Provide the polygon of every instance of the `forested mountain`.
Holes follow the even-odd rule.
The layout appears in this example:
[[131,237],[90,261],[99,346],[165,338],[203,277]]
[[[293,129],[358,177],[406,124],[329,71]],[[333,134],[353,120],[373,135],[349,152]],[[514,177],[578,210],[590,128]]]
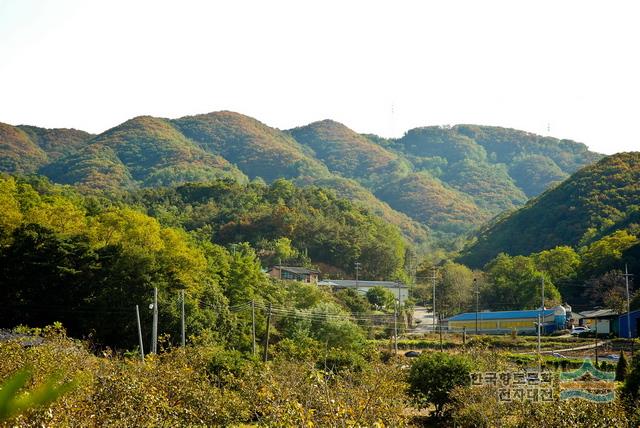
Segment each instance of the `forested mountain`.
[[33,126],[12,126],[0,122],[0,170],[11,172],[35,172],[39,167],[64,155],[70,153],[83,146],[93,136],[86,132],[73,129],[46,129]]
[[481,231],[476,241],[463,254],[460,260],[468,265],[480,267],[501,252],[513,255],[525,255],[562,245],[567,245],[576,248],[590,244],[619,231],[628,231],[631,235],[640,236],[640,152],[618,154],[604,158],[597,163],[582,169],[558,186],[546,192],[516,212],[497,221]]
[[341,124],[330,120],[325,120],[302,127],[293,129],[289,131],[296,140],[313,150],[313,154],[325,164],[330,171],[344,177],[353,178],[369,188],[375,188],[385,182],[404,177],[412,170],[411,165],[399,156]]
[[[184,290],[188,334],[206,334],[209,340],[229,344],[230,348],[251,350],[251,312],[237,313],[238,307],[249,308],[252,301],[261,309],[269,302],[297,313],[301,309],[317,316],[346,314],[350,304],[365,312],[372,309],[365,298],[354,292],[332,294],[314,285],[278,281],[266,275],[262,269],[276,263],[291,263],[310,266],[319,265],[335,275],[353,275],[355,260],[360,262],[360,273],[368,278],[406,280],[404,261],[407,247],[398,230],[367,211],[319,187],[298,188],[290,181],[279,179],[269,185],[259,182],[244,184],[230,178],[214,180],[207,183],[124,191],[117,193],[97,191],[85,196],[74,187],[52,184],[44,177],[0,175],[0,298],[5,306],[0,313],[0,328],[11,328],[17,325],[42,326],[60,322],[76,337],[90,335],[97,344],[128,347],[137,342],[136,320],[128,315],[136,304],[142,304],[141,316],[146,326],[151,320],[145,302],[158,290],[160,326],[165,332],[175,332],[180,319],[176,297]],[[350,321],[340,320],[331,334],[322,328],[298,327],[289,321],[274,322],[271,338],[299,337],[304,331],[329,347],[342,344],[350,349],[364,342],[363,331]],[[264,331],[266,312],[255,310],[260,330]]]
[[154,186],[167,185],[189,181],[202,181],[226,177],[247,182],[246,176],[223,157],[209,152],[196,145],[186,137],[168,120],[145,116],[132,119],[93,138],[88,145],[73,153],[41,168],[41,172],[56,182],[68,184],[81,184],[92,188],[111,189],[134,187],[134,183],[141,186]]
[[223,111],[171,120],[146,116],[137,117],[96,136],[73,130],[48,130],[26,126],[0,125],[0,171],[42,174],[59,183],[76,184],[85,188],[115,191],[230,178],[242,183],[258,178],[270,183],[279,178],[289,179],[300,185],[318,185],[327,187],[376,213],[401,229],[408,240],[419,245],[458,238],[497,214],[520,207],[531,197],[558,183],[579,168],[597,160],[601,156],[588,151],[583,144],[502,128],[468,125],[449,127],[426,127],[409,130],[401,139],[390,139],[360,134],[335,121],[326,120],[285,131],[270,127],[254,119],[237,113]]

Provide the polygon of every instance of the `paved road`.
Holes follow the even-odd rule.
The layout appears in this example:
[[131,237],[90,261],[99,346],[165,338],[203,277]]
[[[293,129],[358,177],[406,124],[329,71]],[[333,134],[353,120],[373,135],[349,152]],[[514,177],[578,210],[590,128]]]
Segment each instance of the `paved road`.
[[[416,306],[413,313],[414,321],[415,328],[410,333],[419,334],[425,333],[433,331],[433,313],[425,307],[421,306]],[[416,323],[417,320],[420,320],[420,323]]]

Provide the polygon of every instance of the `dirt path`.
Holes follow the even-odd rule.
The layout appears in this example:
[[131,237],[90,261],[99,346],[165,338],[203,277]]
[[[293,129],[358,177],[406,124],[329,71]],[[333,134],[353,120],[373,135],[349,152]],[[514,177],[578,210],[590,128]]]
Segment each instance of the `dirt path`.
[[[580,351],[581,350],[593,349],[596,347],[600,347],[607,344],[611,342],[609,339],[604,341],[600,341],[595,344],[582,345],[577,347],[560,349],[544,350],[541,351],[541,354],[559,353],[564,352]],[[538,350],[534,351],[522,352],[524,354],[536,354]]]

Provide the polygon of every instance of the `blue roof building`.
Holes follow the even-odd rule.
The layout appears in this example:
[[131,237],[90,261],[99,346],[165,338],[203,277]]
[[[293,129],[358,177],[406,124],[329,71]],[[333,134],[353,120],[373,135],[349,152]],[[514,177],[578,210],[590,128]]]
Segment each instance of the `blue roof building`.
[[[620,315],[618,319],[619,337],[624,338],[630,337],[634,338],[638,338],[638,333],[640,329],[640,310],[635,310],[627,314],[627,313]],[[631,337],[628,332],[628,324],[627,317],[630,316]]]
[[510,332],[514,330],[518,332],[536,332],[539,315],[543,314],[543,324],[544,332],[546,333],[565,328],[566,320],[566,311],[561,305],[552,309],[538,310],[500,311],[493,312],[489,311],[477,312],[469,312],[456,315],[447,319],[447,325],[449,330],[454,330],[458,331],[464,329],[468,331],[475,331],[477,322],[478,332],[493,334],[506,333]]

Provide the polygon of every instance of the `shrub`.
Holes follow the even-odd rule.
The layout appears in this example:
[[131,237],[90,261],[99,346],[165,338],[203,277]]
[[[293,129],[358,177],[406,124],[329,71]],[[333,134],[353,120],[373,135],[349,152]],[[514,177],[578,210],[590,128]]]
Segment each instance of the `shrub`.
[[221,350],[213,354],[206,370],[216,379],[220,382],[223,382],[225,378],[230,375],[235,376],[239,376],[242,372],[247,363],[247,362],[242,353],[236,350]]
[[472,364],[468,357],[438,352],[423,354],[413,362],[409,375],[409,391],[412,396],[414,403],[423,408],[430,404],[435,405],[435,415],[441,416],[445,406],[449,401],[449,395],[453,388],[457,386],[468,385],[470,381],[470,373],[472,369]]
[[316,363],[316,367],[321,370],[330,371],[335,373],[339,373],[348,370],[354,372],[360,372],[365,368],[366,364],[365,359],[359,354],[355,352],[336,349],[331,349],[325,354],[324,358],[320,357]]
[[639,398],[640,394],[640,352],[637,352],[633,357],[631,364],[622,389],[623,394],[634,401]]
[[620,382],[624,381],[627,374],[628,366],[628,362],[627,364],[626,358],[623,351],[620,351],[620,357],[617,364],[616,369],[616,375],[615,380]]

